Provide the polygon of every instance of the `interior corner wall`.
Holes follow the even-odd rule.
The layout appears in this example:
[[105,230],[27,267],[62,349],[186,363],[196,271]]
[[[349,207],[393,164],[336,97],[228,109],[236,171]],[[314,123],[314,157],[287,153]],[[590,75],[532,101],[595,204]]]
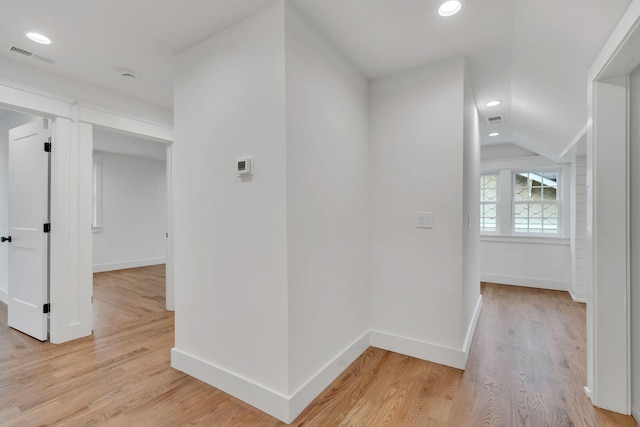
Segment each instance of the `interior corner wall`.
[[574,268],[573,281],[571,294],[575,301],[586,302],[588,294],[589,272],[590,264],[588,260],[587,221],[587,195],[586,172],[586,156],[578,156],[575,160],[575,172],[572,176],[572,186],[575,190],[572,200],[575,215],[574,219],[575,225],[573,228],[574,235],[572,241],[573,246]]
[[[372,345],[460,368],[465,364],[462,333],[463,237],[464,216],[463,197],[464,62],[461,57],[428,65],[373,80],[371,84],[370,115],[373,167],[371,280],[370,284]],[[432,229],[416,229],[416,215],[418,211],[433,212]]]
[[[37,117],[31,115],[13,112],[0,120],[0,236],[9,236],[9,176],[8,169],[9,165],[8,148],[8,135],[9,129],[34,121]],[[8,303],[8,269],[9,245],[3,242],[0,246],[0,302]]]
[[640,157],[640,66],[631,74],[630,85],[630,102],[630,127],[631,131],[630,150],[631,231],[631,257],[630,261],[631,269],[631,376],[632,413],[636,420],[640,423],[640,214]]
[[468,70],[465,66],[464,73],[464,99],[463,172],[463,221],[461,225],[463,230],[463,283],[462,331],[465,342],[463,348],[467,357],[469,350],[481,308],[480,281],[480,209],[479,205],[480,195],[480,146],[479,121],[476,100],[473,91]]
[[[175,117],[175,142],[172,147],[175,269],[175,347],[172,352],[172,366],[206,382],[282,419],[286,419],[286,397],[288,393],[288,351],[287,238],[284,2],[279,2],[247,18],[180,54],[175,58],[176,74],[174,93]],[[237,158],[254,155],[255,176],[240,179],[236,171]]]
[[115,270],[150,265],[166,263],[166,241],[167,223],[166,206],[167,200],[166,177],[166,163],[162,161],[111,153],[100,153],[102,160],[102,231],[93,234],[93,260],[94,272]]
[[[336,50],[295,7],[287,3],[286,16],[287,154],[287,184],[290,388],[293,394],[316,380],[321,384],[309,395],[314,397],[368,347],[368,339],[363,339],[369,328],[368,282],[369,188],[368,80]],[[331,365],[335,359],[339,360],[337,367]]]

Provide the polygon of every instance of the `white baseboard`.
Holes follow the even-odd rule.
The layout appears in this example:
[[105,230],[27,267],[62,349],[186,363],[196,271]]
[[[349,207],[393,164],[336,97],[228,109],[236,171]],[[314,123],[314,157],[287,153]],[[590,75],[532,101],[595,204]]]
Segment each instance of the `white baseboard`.
[[591,399],[591,393],[590,389],[586,386],[585,387],[584,385],[583,390],[589,399]]
[[464,343],[463,348],[465,356],[465,366],[468,359],[469,354],[470,350],[477,324],[480,314],[482,306],[482,294],[478,298],[474,312],[466,334]]
[[551,280],[514,276],[510,276],[487,274],[481,274],[481,281],[485,282],[501,284],[536,288],[553,290],[568,291],[570,288],[570,284],[566,281]]
[[8,304],[8,293],[6,290],[2,289],[0,289],[0,302],[2,302],[6,304]]
[[571,297],[574,302],[583,303],[587,303],[587,299],[586,296],[578,295],[576,295],[570,288],[569,293]]
[[427,342],[420,341],[408,338],[377,331],[371,331],[371,346],[432,362],[460,369],[464,369],[466,356],[464,351]]
[[636,409],[632,409],[632,416],[636,422],[638,426],[639,427],[640,427],[640,410]]
[[332,360],[323,368],[293,394],[290,400],[290,410],[289,408],[291,422],[328,386],[341,374],[345,371],[348,366],[367,350],[370,344],[370,333],[367,332],[354,342],[345,350]]
[[368,331],[332,360],[289,397],[212,364],[175,348],[172,349],[171,366],[175,369],[179,370],[227,393],[273,416],[286,423],[290,423],[329,385],[355,360],[370,346],[370,335]]
[[166,257],[162,257],[160,258],[145,259],[110,263],[98,264],[93,266],[93,273],[118,270],[132,268],[142,267],[161,264],[166,264]]
[[171,366],[176,369],[202,381],[239,399],[277,418],[285,423],[289,423],[289,398],[275,391],[219,367],[173,347],[171,354]]

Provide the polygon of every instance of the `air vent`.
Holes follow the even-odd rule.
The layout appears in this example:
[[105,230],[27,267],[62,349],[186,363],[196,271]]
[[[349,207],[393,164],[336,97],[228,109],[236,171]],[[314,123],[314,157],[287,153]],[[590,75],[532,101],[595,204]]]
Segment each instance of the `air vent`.
[[497,124],[501,124],[504,122],[503,117],[504,116],[494,116],[487,118],[487,120],[488,124],[492,125]]
[[50,58],[45,57],[37,54],[34,54],[32,57],[37,60],[51,64],[54,64],[56,61]]
[[36,60],[50,64],[54,64],[56,61],[50,58],[42,56],[21,48],[14,46],[12,46],[9,51],[29,57]]
[[13,46],[9,49],[13,52],[24,55],[29,57],[33,56],[33,53],[23,49],[19,48],[15,46]]

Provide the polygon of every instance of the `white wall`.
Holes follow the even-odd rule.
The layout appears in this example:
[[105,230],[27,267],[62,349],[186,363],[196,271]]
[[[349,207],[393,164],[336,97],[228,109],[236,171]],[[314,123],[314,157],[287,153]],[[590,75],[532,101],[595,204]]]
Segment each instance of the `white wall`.
[[166,162],[156,160],[111,153],[94,153],[102,158],[102,231],[93,233],[93,259],[94,271],[106,271],[166,263],[167,201],[166,176]]
[[480,196],[479,192],[480,164],[480,142],[477,104],[473,91],[468,71],[465,66],[464,101],[463,168],[463,213],[467,213],[463,220],[463,285],[462,330],[464,341],[463,348],[467,357],[475,329],[475,324],[481,308],[480,283],[480,208],[479,204]]
[[[478,233],[478,190],[479,153],[475,102],[469,86],[465,87],[465,64],[462,58],[411,70],[370,83],[292,6],[280,1],[176,57],[175,116],[176,141],[172,149],[174,211],[176,299],[176,345],[172,352],[172,365],[285,421],[290,421],[370,344],[458,367],[466,363],[465,336],[471,336],[479,312]],[[254,155],[255,176],[241,179],[234,174],[237,157]],[[415,211],[434,211],[434,229],[416,230]],[[467,213],[475,220],[469,228]]]
[[[287,154],[287,198],[288,244],[290,389],[293,394],[317,375],[323,376],[323,370],[333,359],[342,355],[369,330],[368,305],[369,157],[368,124],[368,81],[292,6],[288,4],[286,12]],[[369,344],[367,339],[365,346],[356,352],[355,357]]]
[[640,80],[640,67],[631,74],[631,106],[630,116],[631,138],[630,148],[631,214],[631,322],[631,335],[632,405],[632,413],[637,421],[640,422],[640,213]]
[[[500,234],[481,236],[480,265],[482,281],[502,284],[569,291],[572,283],[573,269],[573,262],[570,236],[572,227],[571,214],[571,166],[566,164],[559,164],[540,156],[529,156],[520,158],[492,159],[481,162],[481,170],[486,173],[499,173],[499,199],[509,201],[498,210]],[[533,170],[538,168],[556,168],[560,170],[561,187],[560,196],[561,200],[560,213],[562,220],[562,229],[559,237],[536,237],[512,235],[510,218],[512,214],[511,200],[512,184],[512,169]]]
[[[464,61],[459,58],[424,66],[373,80],[371,84],[370,118],[373,161],[372,179],[373,191],[372,209],[371,310],[372,345],[450,365],[464,366],[464,355],[461,351],[463,338],[463,230],[466,225],[467,213],[463,211]],[[433,229],[416,229],[416,211],[429,211],[433,213]]]
[[[279,2],[176,56],[175,113],[175,139],[172,161],[174,203],[176,340],[171,365],[284,419],[288,418],[285,398],[289,392],[287,249],[287,200],[284,2]],[[242,181],[236,174],[236,159],[249,154],[255,157],[255,176]]]
[[573,178],[574,198],[572,198],[572,204],[574,211],[574,222],[572,239],[574,263],[574,272],[571,293],[574,300],[582,302],[586,302],[589,283],[589,271],[590,266],[588,260],[587,223],[587,194],[586,177],[586,156],[580,156],[575,159],[574,167],[575,171]]
[[[30,122],[36,120],[35,116],[14,112],[7,112],[7,116],[3,114],[0,120],[0,236],[9,236],[9,191],[8,180],[9,176],[8,171],[9,162],[8,153],[8,133],[10,129]],[[8,265],[9,243],[0,243],[0,301],[8,303]],[[1,114],[6,112],[0,111]]]
[[481,244],[481,276],[483,281],[488,282],[537,288],[568,291],[571,283],[571,268],[572,264],[570,247],[568,239],[562,239],[556,242],[545,242],[544,238],[527,240],[521,239],[499,239],[483,238]]

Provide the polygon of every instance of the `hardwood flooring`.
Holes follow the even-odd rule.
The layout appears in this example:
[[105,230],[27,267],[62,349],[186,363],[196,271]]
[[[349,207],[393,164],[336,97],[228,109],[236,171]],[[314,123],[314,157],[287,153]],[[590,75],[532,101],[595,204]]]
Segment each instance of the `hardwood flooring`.
[[[301,426],[637,426],[632,418],[593,408],[582,390],[585,380],[585,312],[584,305],[573,303],[566,293],[487,284],[483,288],[483,306],[466,372],[373,348],[367,350],[297,418],[293,425]],[[92,337],[57,346],[37,341],[6,327],[6,306],[0,303],[0,426],[77,426],[96,425],[119,426],[282,426],[280,422],[228,395],[170,368],[170,349],[174,343],[173,314],[164,310],[164,267],[156,266],[94,275],[94,333]]]

